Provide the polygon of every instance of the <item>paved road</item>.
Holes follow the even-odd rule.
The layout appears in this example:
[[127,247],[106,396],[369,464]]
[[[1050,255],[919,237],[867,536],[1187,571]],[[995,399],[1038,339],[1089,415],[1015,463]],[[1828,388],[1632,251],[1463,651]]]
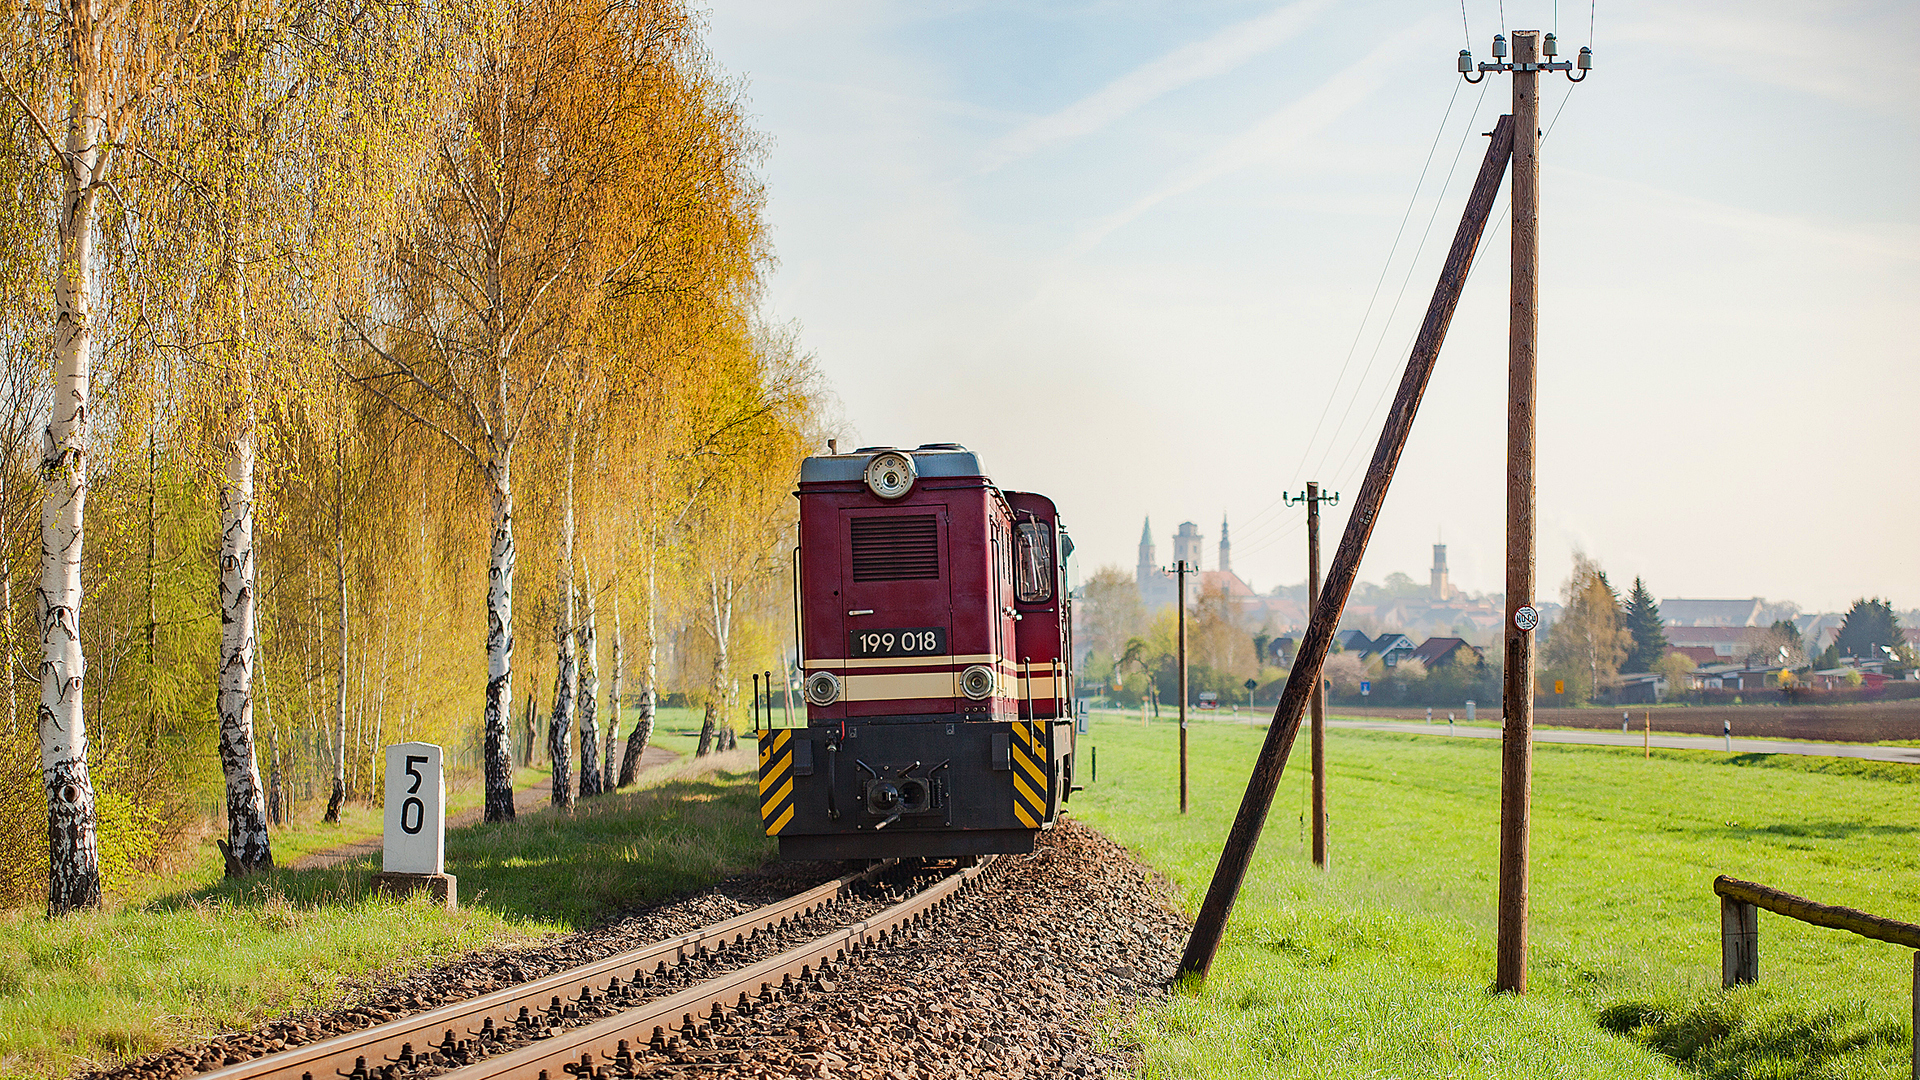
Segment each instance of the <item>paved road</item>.
[[[1731,740],[1732,753],[1789,754],[1842,757],[1920,765],[1920,747],[1902,747],[1747,739],[1736,737]],[[1327,719],[1328,726],[1438,736],[1496,739],[1502,735],[1500,728],[1434,723]],[[1535,728],[1534,742],[1618,746],[1641,748],[1645,733]],[[1723,737],[1655,734],[1651,738],[1652,745],[1660,748],[1725,751],[1729,748]]]

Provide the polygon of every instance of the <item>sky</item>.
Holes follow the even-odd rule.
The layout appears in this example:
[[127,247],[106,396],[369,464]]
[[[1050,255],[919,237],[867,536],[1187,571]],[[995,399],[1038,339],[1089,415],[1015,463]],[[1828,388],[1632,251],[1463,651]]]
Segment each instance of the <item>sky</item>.
[[[768,142],[763,171],[776,265],[768,277],[767,314],[795,325],[838,399],[846,439],[879,446],[958,441],[980,452],[997,484],[1054,497],[1077,545],[1078,572],[1134,564],[1143,518],[1149,515],[1163,564],[1180,521],[1197,522],[1212,566],[1223,514],[1232,523],[1233,569],[1260,590],[1305,579],[1302,510],[1280,501],[1312,479],[1348,497],[1322,520],[1330,560],[1496,117],[1512,107],[1509,76],[1467,86],[1453,70],[1460,48],[1484,60],[1502,28],[1556,30],[1564,59],[1590,43],[1596,59],[1585,83],[1543,77],[1538,438],[1539,598],[1553,599],[1580,549],[1623,587],[1640,575],[1657,597],[1764,597],[1831,611],[1869,594],[1920,607],[1920,343],[1920,4],[1890,3],[1371,0],[1270,2],[711,0],[709,44],[718,63],[743,81],[748,112]],[[1397,569],[1424,581],[1435,541],[1445,540],[1456,587],[1503,591],[1509,212],[1504,189],[1360,571],[1375,582]]]

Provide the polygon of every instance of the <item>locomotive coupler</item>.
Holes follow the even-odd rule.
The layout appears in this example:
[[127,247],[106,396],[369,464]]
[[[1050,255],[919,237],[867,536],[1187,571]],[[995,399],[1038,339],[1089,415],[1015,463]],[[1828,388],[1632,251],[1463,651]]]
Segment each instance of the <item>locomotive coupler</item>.
[[876,831],[894,823],[904,815],[919,815],[934,812],[940,802],[937,781],[909,775],[922,765],[917,761],[903,767],[886,767],[897,774],[891,777],[883,775],[883,771],[856,759],[856,764],[871,777],[862,782],[861,797],[869,815],[886,819],[874,826]]

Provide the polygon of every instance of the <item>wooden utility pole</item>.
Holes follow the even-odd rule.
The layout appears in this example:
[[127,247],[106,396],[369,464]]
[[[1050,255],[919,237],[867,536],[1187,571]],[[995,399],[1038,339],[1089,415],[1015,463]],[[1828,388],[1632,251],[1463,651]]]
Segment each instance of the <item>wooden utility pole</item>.
[[[1327,829],[1327,809],[1326,805],[1324,679],[1316,678],[1310,701],[1311,723],[1310,736],[1312,835],[1312,862],[1323,871],[1327,865],[1326,835]],[[1320,587],[1319,519],[1317,482],[1309,482],[1307,486],[1308,504],[1309,604],[1310,610],[1317,605]]]
[[[1325,681],[1319,678],[1315,683],[1310,700],[1311,710],[1310,739],[1312,837],[1312,861],[1315,866],[1324,870],[1327,866],[1327,824],[1325,761]],[[1321,495],[1316,482],[1308,482],[1304,495],[1296,499],[1290,495],[1282,496],[1288,503],[1305,502],[1307,507],[1308,577],[1308,611],[1316,609],[1320,589],[1319,504],[1338,505],[1339,493]]]
[[1185,586],[1186,575],[1192,567],[1186,560],[1178,560],[1174,566],[1177,579],[1178,667],[1178,687],[1179,699],[1178,712],[1180,813],[1187,814],[1189,806],[1188,759],[1188,679]]
[[1180,975],[1205,979],[1250,862],[1310,696],[1319,688],[1322,667],[1340,614],[1355,582],[1357,571],[1454,312],[1510,156],[1513,130],[1512,118],[1502,117],[1492,133],[1492,138],[1363,483],[1295,660],[1180,965]]
[[1521,993],[1526,989],[1534,659],[1535,591],[1535,442],[1539,143],[1538,90],[1539,31],[1515,31],[1512,76],[1513,116],[1509,394],[1506,605],[1503,693],[1503,743],[1499,883],[1496,950],[1496,990]]

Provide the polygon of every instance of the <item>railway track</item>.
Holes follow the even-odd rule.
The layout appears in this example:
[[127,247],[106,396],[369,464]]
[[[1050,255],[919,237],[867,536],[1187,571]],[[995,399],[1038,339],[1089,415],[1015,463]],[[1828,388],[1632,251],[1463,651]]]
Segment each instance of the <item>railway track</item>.
[[[922,921],[961,893],[992,862],[957,869],[874,911],[860,901],[895,864],[888,863],[837,879],[742,915],[553,975],[310,1044],[250,1059],[198,1075],[203,1080],[399,1080],[430,1076],[481,1078],[613,1080],[633,1074],[637,1052],[698,1047],[713,1030],[776,1000],[817,986],[870,946]],[[831,912],[847,907],[852,917],[834,921]],[[838,921],[829,929],[813,924]]]

